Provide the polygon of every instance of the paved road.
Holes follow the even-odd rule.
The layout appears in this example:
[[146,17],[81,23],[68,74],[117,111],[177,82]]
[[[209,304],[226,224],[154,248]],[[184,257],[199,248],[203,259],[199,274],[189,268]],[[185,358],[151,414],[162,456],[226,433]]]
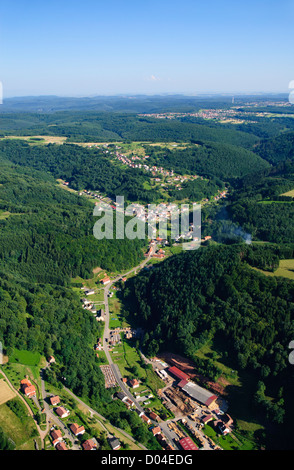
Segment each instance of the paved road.
[[[119,385],[122,390],[128,397],[128,398],[134,402],[136,407],[140,412],[144,412],[144,409],[132,394],[129,389],[122,380],[122,376],[118,366],[114,364],[110,353],[108,349],[109,331],[109,324],[110,318],[108,297],[109,291],[112,285],[123,277],[125,277],[132,273],[137,271],[143,268],[150,259],[156,248],[155,244],[152,251],[148,257],[139,265],[126,273],[118,276],[108,284],[105,287],[104,292],[105,314],[105,325],[103,337],[103,348],[107,359],[110,366]],[[162,429],[164,435],[173,443],[173,439],[171,433],[166,431],[166,428],[169,432],[169,430],[165,425]],[[159,424],[155,421],[151,420],[152,424],[156,426]]]
[[[93,409],[88,405],[85,403],[70,390],[65,387],[64,387],[67,392],[77,401],[85,407],[91,414],[96,416],[101,420],[100,423],[106,432],[108,436],[108,437],[112,437],[112,435],[103,424],[103,421],[106,421],[106,418]],[[130,435],[125,431],[112,425],[111,425],[113,428],[133,442],[137,441]],[[144,450],[147,450],[146,447],[141,444],[136,444]]]

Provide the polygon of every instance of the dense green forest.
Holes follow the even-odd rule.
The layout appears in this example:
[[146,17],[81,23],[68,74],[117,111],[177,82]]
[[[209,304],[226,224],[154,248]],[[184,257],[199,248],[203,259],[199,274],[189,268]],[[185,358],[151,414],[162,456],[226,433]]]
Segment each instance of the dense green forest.
[[145,146],[149,156],[149,160],[150,164],[161,165],[172,169],[178,173],[187,174],[196,174],[211,177],[216,177],[225,181],[235,178],[243,176],[249,173],[256,172],[269,167],[269,164],[251,151],[238,147],[233,146],[228,144],[198,141],[184,149],[175,149],[171,150],[154,146]]
[[274,242],[278,243],[285,242],[292,242],[294,239],[294,228],[293,224],[294,212],[294,198],[282,195],[294,189],[294,164],[293,160],[287,160],[278,164],[268,171],[246,177],[240,180],[227,207],[230,219],[242,226],[243,230],[250,233],[252,237],[258,240]]
[[132,113],[115,113],[107,112],[101,113],[76,111],[72,112],[40,113],[35,114],[25,113],[0,113],[0,136],[11,135],[55,135],[65,137],[72,142],[97,142],[131,140],[135,141],[167,142],[172,141],[189,142],[195,140],[205,140],[229,144],[246,148],[251,148],[259,141],[259,137],[250,132],[239,131],[234,128],[225,127],[220,125],[202,125],[199,121],[191,122],[183,120],[160,120],[149,117],[139,116]]
[[68,182],[71,188],[78,190],[86,189],[89,190],[96,190],[112,198],[116,198],[116,195],[123,196],[130,201],[140,201],[150,203],[157,199],[160,196],[156,190],[146,190],[143,188],[144,182],[150,181],[148,176],[138,169],[123,169],[110,163],[102,149],[93,148],[87,149],[77,145],[66,144],[62,145],[50,144],[43,146],[34,146],[22,141],[17,141],[5,140],[0,143],[0,154],[2,158],[14,163],[46,172],[50,172],[56,179],[60,178]]
[[277,163],[284,160],[293,159],[294,157],[294,132],[287,132],[270,139],[263,140],[256,146],[255,151],[257,153],[264,159],[268,161],[273,164]]
[[[256,396],[252,396],[252,401],[257,401],[269,420],[279,425],[284,422],[292,423],[294,411],[292,401],[294,371],[288,360],[288,346],[294,335],[294,285],[292,281],[281,278],[269,278],[255,271],[251,266],[275,266],[282,255],[294,257],[294,245],[287,248],[277,247],[256,247],[243,245],[206,247],[195,251],[172,257],[151,270],[141,274],[130,282],[125,295],[135,297],[137,304],[134,308],[135,314],[134,320],[145,328],[144,348],[147,354],[152,356],[163,350],[174,351],[195,359],[198,371],[215,380],[221,372],[207,360],[199,361],[194,354],[200,347],[217,339],[222,345],[223,354],[231,358],[231,365],[239,370],[249,370],[256,378]],[[281,440],[285,438],[286,433],[278,426]],[[286,446],[293,444],[288,435]],[[282,397],[276,392],[282,388],[284,392]],[[264,395],[270,395],[273,401],[268,401]]]

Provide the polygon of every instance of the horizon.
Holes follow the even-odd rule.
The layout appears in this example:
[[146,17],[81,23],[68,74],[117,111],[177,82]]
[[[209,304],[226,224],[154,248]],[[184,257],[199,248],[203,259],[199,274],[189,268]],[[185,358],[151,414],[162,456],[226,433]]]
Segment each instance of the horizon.
[[121,98],[128,97],[142,97],[149,96],[147,97],[168,96],[176,96],[191,97],[195,98],[200,97],[221,96],[225,97],[248,96],[268,96],[275,95],[273,96],[285,95],[286,98],[289,94],[289,91],[257,91],[247,92],[237,91],[227,92],[217,91],[197,92],[178,92],[173,92],[143,93],[133,93],[131,92],[127,93],[119,92],[111,94],[98,94],[84,95],[46,94],[41,94],[15,95],[11,96],[3,97],[3,102],[7,100],[15,99],[32,98],[62,98],[83,99],[87,99],[119,97]]

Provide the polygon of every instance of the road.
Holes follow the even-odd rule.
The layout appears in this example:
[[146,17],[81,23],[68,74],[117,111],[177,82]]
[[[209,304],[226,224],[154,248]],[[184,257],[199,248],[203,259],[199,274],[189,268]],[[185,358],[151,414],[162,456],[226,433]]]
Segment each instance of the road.
[[[109,326],[110,318],[108,296],[111,286],[122,278],[127,276],[134,272],[142,269],[150,259],[154,251],[143,261],[137,266],[126,273],[119,275],[108,284],[105,286],[104,291],[105,315],[105,324],[103,336],[103,347],[106,357],[111,368],[118,383],[122,390],[135,404],[137,408],[140,412],[144,412],[144,410],[139,403],[132,394],[129,389],[122,381],[122,376],[118,367],[116,364],[114,364],[110,353],[108,348],[109,334],[110,330]],[[155,251],[155,245],[153,249]]]
[[50,367],[48,362],[45,367],[40,371],[41,381],[41,391],[44,404],[45,414],[46,412],[46,435],[48,431],[54,424],[58,425],[64,434],[64,438],[68,439],[72,444],[71,450],[79,450],[81,449],[79,445],[75,444],[76,438],[70,431],[68,427],[64,423],[54,412],[50,407],[44,381],[44,373],[47,367]]

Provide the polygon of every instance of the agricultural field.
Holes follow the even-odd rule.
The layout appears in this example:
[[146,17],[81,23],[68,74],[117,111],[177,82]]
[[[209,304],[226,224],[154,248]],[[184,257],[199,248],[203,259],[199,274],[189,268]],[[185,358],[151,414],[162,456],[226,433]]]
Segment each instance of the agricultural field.
[[34,136],[9,136],[2,138],[0,138],[0,140],[9,139],[16,140],[14,139],[20,140],[24,140],[31,144],[37,145],[44,144],[42,145],[53,144],[63,144],[67,139],[66,137],[54,136],[45,136],[38,135]]
[[282,196],[286,196],[294,198],[294,189],[292,190],[282,194]]
[[0,406],[2,405],[16,396],[15,392],[11,389],[4,379],[0,379]]
[[252,268],[262,273],[267,276],[276,276],[283,277],[289,279],[294,280],[294,259],[286,259],[284,260],[280,260],[279,265],[279,266],[274,272],[264,271],[260,269],[256,268]]

